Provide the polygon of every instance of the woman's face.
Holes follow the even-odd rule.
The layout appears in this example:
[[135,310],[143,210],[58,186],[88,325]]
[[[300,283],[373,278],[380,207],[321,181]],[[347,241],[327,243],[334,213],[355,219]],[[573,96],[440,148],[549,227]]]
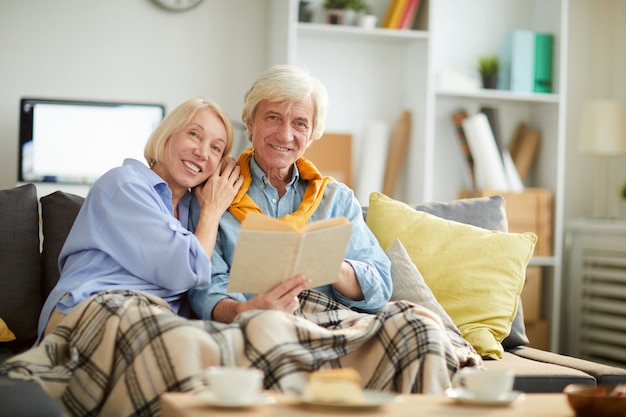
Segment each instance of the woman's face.
[[168,184],[174,194],[194,187],[204,182],[218,167],[227,143],[227,133],[224,124],[214,111],[205,108],[198,111],[188,125],[181,130],[171,135],[166,144],[163,156],[163,162],[156,164],[153,168]]
[[290,170],[294,162],[304,154],[310,139],[312,131],[314,109],[311,99],[290,104],[285,102],[278,103],[265,100],[258,104],[253,121],[248,126],[255,152],[255,160],[267,175],[275,171],[287,173],[283,170]]

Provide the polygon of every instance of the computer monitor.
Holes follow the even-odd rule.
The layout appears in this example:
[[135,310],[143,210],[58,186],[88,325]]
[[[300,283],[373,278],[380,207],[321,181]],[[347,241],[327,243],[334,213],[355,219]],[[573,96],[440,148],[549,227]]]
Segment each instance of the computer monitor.
[[164,117],[165,108],[162,104],[109,102],[55,99],[21,98],[20,103],[19,154],[18,181],[23,182],[51,182],[71,184],[90,184],[107,171],[122,164],[125,158],[135,158],[145,163],[143,152],[146,142],[150,135]]

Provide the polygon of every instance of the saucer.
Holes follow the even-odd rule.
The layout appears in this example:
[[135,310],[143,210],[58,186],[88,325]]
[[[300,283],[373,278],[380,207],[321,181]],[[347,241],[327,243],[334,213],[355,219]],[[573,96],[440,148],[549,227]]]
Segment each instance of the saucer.
[[231,408],[244,408],[272,404],[276,402],[275,398],[273,396],[261,393],[256,396],[246,400],[242,399],[233,400],[227,400],[220,398],[212,392],[208,391],[209,392],[204,392],[198,395],[199,396],[207,401],[209,405],[218,407]]
[[525,398],[525,394],[519,391],[511,391],[502,398],[498,399],[485,399],[477,397],[470,392],[462,388],[451,388],[446,391],[446,395],[458,403],[463,404],[472,405],[495,406],[507,406],[518,400]]

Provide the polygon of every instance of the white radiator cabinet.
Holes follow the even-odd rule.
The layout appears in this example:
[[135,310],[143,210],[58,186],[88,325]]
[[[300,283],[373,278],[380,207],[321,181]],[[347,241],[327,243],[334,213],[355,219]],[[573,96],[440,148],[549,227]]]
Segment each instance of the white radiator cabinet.
[[566,272],[564,276],[563,311],[564,322],[562,340],[567,341],[566,352],[571,355],[617,366],[626,366],[626,220],[577,219],[565,223],[565,258]]

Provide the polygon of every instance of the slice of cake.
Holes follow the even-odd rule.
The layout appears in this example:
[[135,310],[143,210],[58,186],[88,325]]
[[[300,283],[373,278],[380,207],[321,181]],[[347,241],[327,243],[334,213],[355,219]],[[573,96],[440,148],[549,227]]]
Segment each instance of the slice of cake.
[[311,400],[328,403],[364,404],[365,400],[361,386],[361,379],[359,374],[352,368],[339,368],[335,369],[326,369],[315,371],[310,373],[308,381],[308,392]]

